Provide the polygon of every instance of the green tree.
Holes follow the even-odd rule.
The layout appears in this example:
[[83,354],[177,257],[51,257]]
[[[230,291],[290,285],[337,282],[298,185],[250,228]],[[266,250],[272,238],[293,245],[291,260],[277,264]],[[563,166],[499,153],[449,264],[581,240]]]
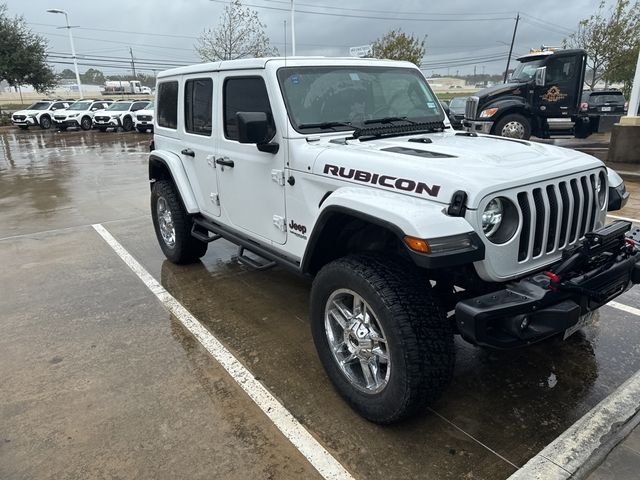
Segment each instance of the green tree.
[[640,2],[628,0],[617,0],[611,8],[607,9],[605,1],[601,2],[596,13],[588,18],[581,21],[578,30],[563,41],[564,47],[581,48],[587,51],[588,57],[588,74],[585,83],[592,89],[601,79],[607,82],[620,81],[628,85],[632,80],[637,53],[640,46]]
[[75,73],[73,70],[69,69],[63,69],[61,73],[59,75],[60,78],[65,79],[74,79],[75,81]]
[[[105,78],[103,72],[97,69],[88,68],[85,73],[80,75],[82,83],[97,85],[101,85],[105,83]],[[75,73],[74,76],[75,79]]]
[[6,80],[11,86],[18,86],[24,84],[30,84],[38,91],[45,91],[53,87],[56,82],[55,74],[46,61],[46,55],[47,41],[42,37],[33,33],[29,30],[23,17],[19,16],[10,19],[7,13],[7,6],[3,3],[0,8],[0,79]]
[[426,35],[421,39],[417,36],[406,34],[400,29],[390,31],[382,37],[376,40],[372,43],[371,56],[377,58],[408,61],[420,66],[426,51],[425,49]]
[[216,29],[207,29],[201,34],[194,48],[203,61],[231,60],[240,58],[273,56],[278,54],[277,49],[271,47],[269,38],[265,32],[265,26],[260,20],[256,11],[242,5],[241,0],[234,0],[224,8],[220,23]]

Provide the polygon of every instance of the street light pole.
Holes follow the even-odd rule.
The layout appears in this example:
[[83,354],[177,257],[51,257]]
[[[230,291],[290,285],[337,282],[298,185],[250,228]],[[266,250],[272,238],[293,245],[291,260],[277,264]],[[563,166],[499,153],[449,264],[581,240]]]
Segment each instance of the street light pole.
[[295,9],[294,0],[291,0],[291,36],[292,52],[292,56],[296,56],[296,50],[295,29]]
[[68,31],[72,57],[74,65],[76,78],[79,92],[81,98],[83,98],[83,94],[82,89],[78,67],[74,44],[71,29],[67,12],[63,10],[57,9],[48,9],[47,12],[57,14],[64,14],[66,22],[66,27]]

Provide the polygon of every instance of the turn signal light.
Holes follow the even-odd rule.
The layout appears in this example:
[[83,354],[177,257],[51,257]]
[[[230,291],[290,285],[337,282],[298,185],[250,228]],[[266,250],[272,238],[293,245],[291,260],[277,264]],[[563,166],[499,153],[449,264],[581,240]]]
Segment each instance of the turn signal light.
[[405,236],[404,241],[409,248],[414,251],[422,253],[431,253],[431,248],[426,240],[410,236]]

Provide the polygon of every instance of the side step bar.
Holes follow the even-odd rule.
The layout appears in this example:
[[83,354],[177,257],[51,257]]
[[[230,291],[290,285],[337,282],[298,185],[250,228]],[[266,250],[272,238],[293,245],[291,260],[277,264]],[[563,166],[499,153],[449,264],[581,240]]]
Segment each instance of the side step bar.
[[[252,240],[247,238],[240,233],[217,224],[202,217],[197,216],[193,218],[193,225],[191,233],[194,237],[204,242],[211,242],[220,238],[224,239],[239,246],[238,260],[242,263],[258,270],[264,270],[278,264],[296,273],[300,274],[300,262],[279,253],[266,245],[260,244]],[[268,261],[262,264],[249,257],[245,254],[245,250],[254,254]],[[214,235],[209,237],[209,232]]]

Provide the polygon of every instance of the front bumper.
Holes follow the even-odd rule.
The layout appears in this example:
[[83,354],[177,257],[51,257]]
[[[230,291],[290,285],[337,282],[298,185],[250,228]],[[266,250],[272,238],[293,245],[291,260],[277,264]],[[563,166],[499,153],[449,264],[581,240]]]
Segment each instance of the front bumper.
[[93,122],[94,127],[112,128],[116,128],[120,127],[120,122],[118,118],[111,118],[107,121],[99,120],[94,119]]
[[624,182],[616,187],[609,187],[608,198],[608,205],[607,212],[616,211],[622,209],[625,205],[630,197],[630,193],[626,191],[626,188]]
[[[622,240],[622,246],[616,251],[611,251],[606,262],[600,265],[594,263],[592,269],[578,272],[564,271],[561,276],[571,279],[556,284],[553,273],[541,272],[508,285],[504,289],[459,302],[455,310],[455,318],[459,332],[467,340],[475,344],[497,348],[510,348],[533,343],[563,332],[571,332],[581,326],[581,322],[589,314],[640,282],[640,229],[636,229],[633,234]],[[614,222],[620,229],[625,224],[627,231],[632,225],[628,222]],[[550,268],[561,270],[567,260]],[[609,231],[611,224],[593,233]],[[594,249],[594,257],[582,259],[589,265],[589,261],[596,258]]]
[[24,119],[16,119],[12,118],[11,123],[15,126],[34,126],[38,124],[38,120],[34,117],[28,117]]
[[490,121],[475,121],[465,119],[462,123],[465,129],[470,132],[489,134],[491,133],[494,123]]
[[79,127],[80,125],[76,119],[75,118],[62,120],[58,120],[54,118],[52,123],[57,127]]

